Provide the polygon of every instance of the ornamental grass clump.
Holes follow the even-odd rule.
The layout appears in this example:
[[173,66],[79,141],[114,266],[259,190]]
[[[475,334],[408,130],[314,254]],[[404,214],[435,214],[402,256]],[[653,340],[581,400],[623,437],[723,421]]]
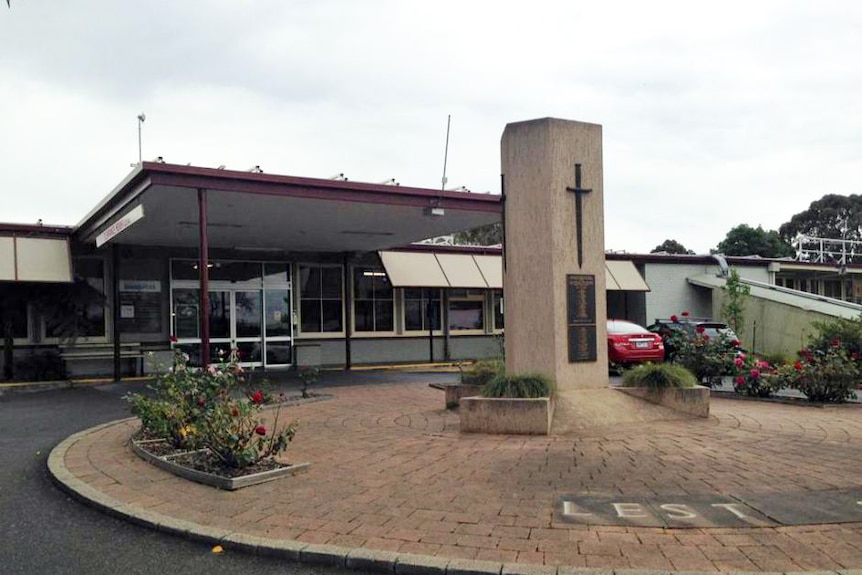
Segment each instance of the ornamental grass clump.
[[470,370],[461,372],[461,383],[465,385],[478,385],[483,386],[498,377],[502,376],[505,371],[505,366],[503,361],[499,359],[487,360],[478,361]]
[[647,387],[651,389],[680,388],[689,388],[697,386],[697,381],[694,375],[683,366],[669,363],[645,363],[626,371],[623,377],[624,387]]
[[125,397],[132,405],[132,412],[140,417],[142,424],[141,436],[150,439],[165,439],[177,450],[208,449],[225,468],[241,469],[277,455],[285,450],[296,434],[295,424],[279,429],[277,412],[272,426],[268,427],[260,415],[266,396],[262,390],[242,392],[246,381],[245,372],[238,362],[235,352],[218,364],[211,365],[204,369],[189,367],[189,356],[177,350],[172,368],[161,375],[149,387],[148,394],[130,394]]
[[535,398],[550,397],[554,391],[554,384],[552,379],[543,373],[526,373],[515,375],[507,375],[501,374],[491,380],[484,385],[482,391],[482,396],[494,398]]

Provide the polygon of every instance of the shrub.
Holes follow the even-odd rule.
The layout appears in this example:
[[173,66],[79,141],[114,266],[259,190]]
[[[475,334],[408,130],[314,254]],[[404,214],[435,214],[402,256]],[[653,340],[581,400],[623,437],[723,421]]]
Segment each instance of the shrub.
[[317,382],[320,378],[321,372],[320,368],[312,366],[301,367],[298,374],[303,384],[301,391],[302,398],[309,398],[308,390],[308,386]]
[[17,363],[16,368],[16,378],[22,381],[42,381],[65,380],[67,376],[64,361],[57,350],[45,350],[43,351],[34,351]]
[[501,374],[484,384],[482,391],[483,397],[506,398],[531,398],[550,397],[554,390],[554,382],[547,376],[540,373],[527,373],[516,375],[505,375]]
[[703,328],[698,327],[693,337],[689,337],[680,330],[676,330],[672,335],[672,345],[676,350],[673,358],[674,362],[684,367],[694,374],[697,381],[709,386],[720,380],[721,376],[733,374],[734,370],[733,362],[736,352],[733,342],[725,336],[711,338],[708,334],[703,333]]
[[734,361],[737,370],[737,374],[734,379],[734,392],[751,397],[769,397],[781,389],[785,384],[777,370],[768,361],[741,354]]
[[242,468],[256,463],[262,459],[273,457],[286,449],[297,431],[294,425],[278,430],[278,411],[271,427],[267,428],[259,414],[266,397],[261,390],[243,393],[241,386],[246,378],[235,354],[219,364],[203,369],[189,368],[187,354],[177,351],[172,369],[162,374],[149,387],[150,395],[130,394],[125,397],[132,404],[133,412],[141,418],[143,434],[148,437],[168,439],[175,448],[182,449],[206,448],[216,455],[225,467]]
[[804,349],[800,353],[801,359],[793,364],[780,368],[778,374],[783,384],[804,394],[810,402],[841,403],[856,396],[855,389],[860,378],[860,369],[856,360],[837,342],[824,351]]
[[694,375],[683,366],[669,363],[646,363],[635,367],[625,373],[623,377],[624,385],[628,387],[648,387],[652,389],[673,388],[689,388],[697,385],[697,381]]
[[851,357],[858,360],[862,354],[862,316],[854,319],[837,318],[833,320],[820,322],[813,322],[812,325],[817,332],[809,339],[808,349],[814,351],[825,352],[834,347],[836,342],[849,353]]
[[492,360],[484,360],[477,362],[469,371],[461,372],[461,383],[467,385],[485,385],[496,378],[503,375],[505,371],[505,366],[503,361],[498,359]]

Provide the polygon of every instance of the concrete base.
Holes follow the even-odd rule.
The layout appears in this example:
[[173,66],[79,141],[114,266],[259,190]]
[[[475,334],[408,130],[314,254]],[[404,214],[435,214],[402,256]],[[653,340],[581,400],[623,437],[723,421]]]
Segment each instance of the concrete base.
[[600,433],[609,427],[639,424],[657,421],[691,419],[692,415],[621,392],[619,388],[603,388],[603,389],[558,391],[555,397],[556,402],[552,430],[553,435],[580,435],[590,432]]
[[709,416],[709,409],[710,389],[703,386],[697,386],[692,388],[676,388],[654,389],[646,387],[621,387],[616,389],[622,392],[657,405],[661,405],[691,416],[705,418]]
[[554,401],[550,398],[536,398],[526,399],[504,398],[465,397],[460,400],[460,431],[465,432],[520,435],[546,435],[550,433],[554,410]]

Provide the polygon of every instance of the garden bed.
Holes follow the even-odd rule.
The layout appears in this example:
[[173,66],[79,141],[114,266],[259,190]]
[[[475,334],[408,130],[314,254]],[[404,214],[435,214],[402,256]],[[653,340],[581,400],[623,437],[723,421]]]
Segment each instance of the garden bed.
[[307,471],[311,463],[286,464],[273,459],[266,459],[242,469],[225,468],[214,454],[206,449],[187,451],[177,450],[165,440],[141,439],[132,438],[130,442],[131,448],[134,453],[152,465],[186,479],[225,490],[234,490],[275,480]]

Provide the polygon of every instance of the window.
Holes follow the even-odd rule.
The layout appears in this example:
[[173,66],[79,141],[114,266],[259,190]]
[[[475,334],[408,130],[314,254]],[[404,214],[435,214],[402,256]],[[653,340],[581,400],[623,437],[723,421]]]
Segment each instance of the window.
[[61,301],[56,302],[59,311],[48,322],[47,330],[50,336],[62,338],[77,337],[106,337],[105,296],[105,276],[103,260],[92,258],[75,259],[75,281],[64,294]]
[[405,288],[403,292],[404,300],[404,331],[424,331],[441,329],[441,293],[439,289],[423,288]]
[[302,333],[330,333],[343,331],[343,318],[342,287],[343,283],[342,268],[338,266],[306,265],[299,265],[300,329]]
[[451,331],[468,330],[484,330],[484,310],[485,304],[483,291],[479,290],[454,289],[450,291],[448,322]]
[[[9,297],[3,294],[4,301],[0,310],[0,340],[4,336],[5,322],[9,322],[13,339],[28,339],[28,317],[26,301],[26,296],[21,291],[21,298],[16,298],[15,296]],[[15,294],[17,286],[12,286],[12,293]]]
[[494,318],[494,330],[500,330],[504,329],[504,309],[503,294],[502,290],[494,290],[492,302],[493,302]]
[[388,278],[384,272],[374,268],[354,268],[353,275],[355,332],[394,332],[394,304],[393,291]]

